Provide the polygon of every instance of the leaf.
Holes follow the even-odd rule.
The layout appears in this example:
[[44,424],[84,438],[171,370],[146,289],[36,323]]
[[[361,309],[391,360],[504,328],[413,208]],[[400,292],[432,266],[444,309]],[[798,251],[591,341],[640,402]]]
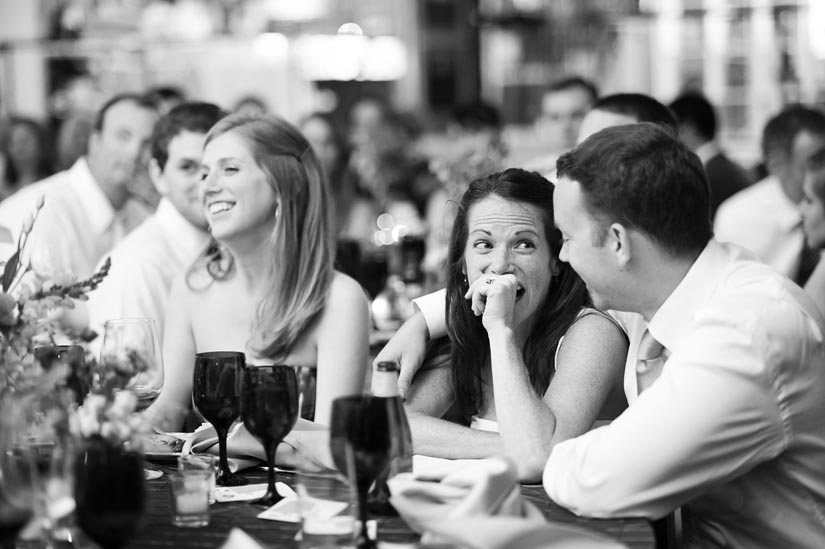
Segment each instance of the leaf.
[[13,281],[16,275],[19,263],[20,250],[17,250],[11,257],[6,264],[3,273],[1,281],[2,283],[2,291],[7,292]]

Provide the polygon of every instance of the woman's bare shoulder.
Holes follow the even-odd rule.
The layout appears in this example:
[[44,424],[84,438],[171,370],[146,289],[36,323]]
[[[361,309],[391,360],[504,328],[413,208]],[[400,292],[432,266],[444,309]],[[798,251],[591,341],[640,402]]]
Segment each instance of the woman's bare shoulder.
[[336,270],[328,294],[327,304],[335,307],[340,306],[344,307],[367,303],[367,298],[364,290],[359,283],[349,276]]
[[570,326],[565,334],[565,341],[571,340],[585,342],[600,341],[604,341],[606,337],[611,342],[626,341],[626,336],[624,332],[615,320],[603,313],[594,309],[583,309],[577,318]]

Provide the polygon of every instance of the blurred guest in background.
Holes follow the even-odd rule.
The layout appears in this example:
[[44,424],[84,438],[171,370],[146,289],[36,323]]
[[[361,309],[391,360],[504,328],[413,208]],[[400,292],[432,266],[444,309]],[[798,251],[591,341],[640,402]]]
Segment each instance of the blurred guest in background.
[[592,107],[598,98],[598,90],[594,83],[579,76],[573,76],[560,79],[550,85],[542,94],[540,116],[537,123],[540,134],[548,140],[548,145],[551,149],[559,151],[566,151],[575,146],[581,122],[584,116]]
[[6,126],[3,155],[5,159],[5,170],[4,177],[0,184],[0,201],[7,197],[22,187],[45,178],[54,173],[50,160],[47,140],[43,129],[37,121],[31,118],[23,117],[12,117]]
[[473,103],[456,108],[447,129],[448,146],[443,152],[431,160],[430,165],[441,185],[429,197],[426,212],[427,235],[423,268],[429,280],[428,286],[438,288],[443,287],[448,245],[458,203],[470,182],[478,178],[503,169],[506,147],[501,138],[502,124],[498,109],[485,103]]
[[153,318],[162,337],[169,294],[172,284],[192,263],[209,241],[208,228],[203,204],[198,193],[201,176],[201,160],[206,133],[226,113],[214,104],[193,102],[180,104],[157,122],[151,135],[149,174],[162,198],[156,211],[114,248],[109,255],[112,262],[108,275],[90,296],[88,303],[90,327],[100,334],[106,320],[124,318]]
[[[825,149],[821,149],[811,157],[806,175],[803,184],[803,198],[799,204],[807,246],[821,254],[825,248]],[[807,293],[814,299],[821,311],[825,312],[825,261],[820,260],[807,281],[804,287]]]
[[805,245],[803,228],[798,205],[803,196],[803,182],[810,157],[825,146],[825,115],[818,110],[795,104],[785,109],[768,121],[762,134],[762,149],[769,176],[733,196],[719,206],[715,220],[714,231],[718,239],[736,244],[752,252],[760,259],[803,286],[819,259],[819,254]]
[[357,176],[351,169],[349,163],[349,155],[344,139],[329,115],[317,112],[309,115],[300,123],[300,128],[318,157],[330,187],[335,219],[335,233],[339,239],[347,239],[357,242],[362,249],[370,246],[372,234],[375,230],[375,223],[380,211],[372,196],[360,187]]
[[249,364],[278,363],[317,368],[316,421],[327,422],[334,397],[362,392],[367,362],[369,317],[366,297],[357,282],[333,270],[334,244],[328,189],[324,182],[320,164],[309,143],[295,127],[279,119],[234,114],[221,120],[207,135],[202,164],[203,168],[200,190],[214,242],[174,286],[167,311],[163,357],[166,368],[163,392],[147,412],[150,421],[168,430],[178,430],[192,397],[193,353],[205,351],[236,350],[245,352]]
[[677,120],[671,111],[664,105],[652,97],[644,94],[636,93],[620,93],[603,97],[597,101],[583,119],[579,127],[578,143],[583,142],[586,138],[602,129],[613,126],[643,122],[650,122],[667,129],[676,135],[678,131]]
[[149,89],[146,93],[147,97],[155,104],[159,114],[162,116],[167,114],[175,107],[186,101],[186,94],[176,86],[166,85],[164,86],[156,86]]
[[97,114],[94,132],[90,138],[88,155],[77,160],[71,168],[26,187],[0,203],[0,217],[5,225],[17,235],[25,219],[35,211],[37,200],[44,195],[45,203],[31,234],[28,248],[35,266],[54,274],[68,272],[80,277],[90,276],[98,262],[120,241],[149,215],[149,210],[133,198],[130,187],[142,166],[140,158],[147,144],[157,117],[154,105],[143,96],[134,94],[120,94],[107,101]]
[[[516,462],[521,480],[538,480],[553,444],[589,430],[612,386],[619,381],[627,348],[625,336],[612,319],[590,308],[585,285],[568,265],[560,262],[561,234],[555,229],[552,203],[553,185],[535,172],[510,169],[474,180],[461,199],[452,232],[447,267],[447,325],[449,337],[449,367],[424,369],[412,385],[406,403],[416,453],[448,458],[478,458],[506,454]],[[452,405],[457,405],[463,426],[441,418]]]
[[76,69],[70,76],[50,94],[50,114],[48,126],[49,136],[53,141],[50,147],[56,154],[56,170],[64,170],[69,168],[81,157],[87,155],[89,138],[94,131],[95,114],[105,100],[95,77],[84,70]]
[[687,146],[697,154],[704,165],[711,191],[711,215],[714,216],[719,205],[732,195],[748,186],[750,182],[744,170],[729,158],[719,147],[716,141],[717,120],[714,108],[708,100],[700,92],[687,92],[676,98],[670,105],[671,111],[676,115],[679,126],[679,137]]
[[261,98],[255,95],[246,95],[238,99],[232,109],[232,112],[242,114],[253,116],[265,116],[268,112],[268,108],[265,101]]

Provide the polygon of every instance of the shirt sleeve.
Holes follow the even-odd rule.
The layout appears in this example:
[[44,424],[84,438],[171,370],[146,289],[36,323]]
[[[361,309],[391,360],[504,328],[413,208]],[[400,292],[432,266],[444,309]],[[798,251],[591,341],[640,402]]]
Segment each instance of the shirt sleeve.
[[768,365],[767,338],[721,321],[710,321],[693,330],[667,362],[660,378],[612,423],[555,446],[546,464],[543,479],[545,489],[553,500],[580,515],[604,518],[623,516],[661,517],[709,488],[726,482],[779,454],[787,444],[782,412],[776,398]]
[[430,339],[435,339],[446,335],[446,314],[445,310],[446,296],[446,289],[442,289],[412,300],[413,302],[423,314],[426,323],[430,334]]

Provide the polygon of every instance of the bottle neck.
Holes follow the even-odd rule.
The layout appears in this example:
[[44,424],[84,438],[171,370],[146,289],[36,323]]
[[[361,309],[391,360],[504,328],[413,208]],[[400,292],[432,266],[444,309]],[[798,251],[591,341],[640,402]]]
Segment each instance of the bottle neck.
[[372,391],[374,396],[381,397],[398,397],[399,395],[397,380],[397,372],[376,371],[373,373],[372,384]]

